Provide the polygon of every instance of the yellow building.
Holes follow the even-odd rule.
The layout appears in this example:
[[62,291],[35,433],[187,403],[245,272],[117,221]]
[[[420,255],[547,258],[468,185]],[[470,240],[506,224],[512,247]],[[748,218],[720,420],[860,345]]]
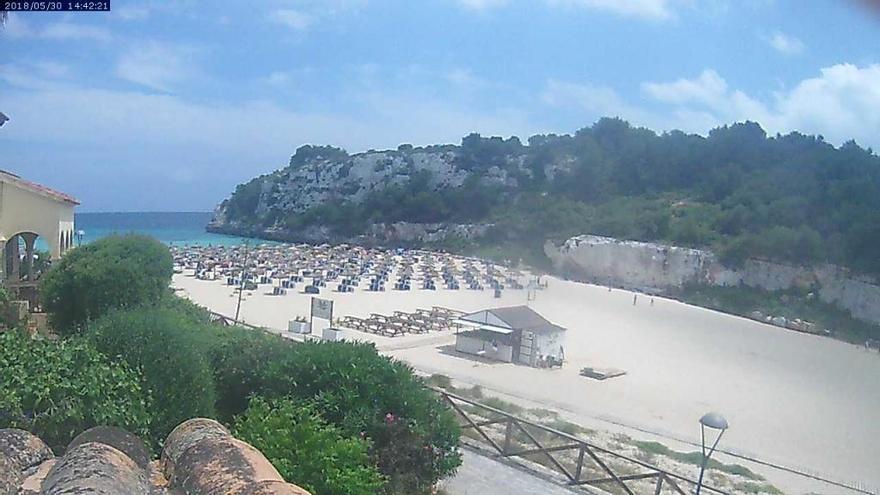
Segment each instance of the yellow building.
[[74,245],[74,208],[80,203],[71,196],[25,180],[14,174],[0,170],[0,251],[3,255],[0,265],[0,279],[11,288],[31,287],[35,285],[34,258],[36,241],[39,237],[47,244],[52,260],[56,260]]

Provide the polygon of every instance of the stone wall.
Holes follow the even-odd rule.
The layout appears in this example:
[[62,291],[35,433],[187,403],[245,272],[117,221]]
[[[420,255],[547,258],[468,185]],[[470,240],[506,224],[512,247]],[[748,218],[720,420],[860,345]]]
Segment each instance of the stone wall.
[[796,266],[753,259],[747,260],[741,268],[729,268],[721,264],[712,252],[653,243],[625,241],[600,236],[584,235],[570,238],[560,246],[549,243],[545,244],[545,252],[559,272],[571,278],[606,285],[611,285],[652,292],[662,292],[680,288],[686,283],[695,283],[722,286],[742,285],[769,290],[777,290],[793,288],[811,289],[825,302],[834,304],[851,312],[856,318],[880,324],[880,283],[867,277],[853,275],[843,268],[830,265],[814,267]]

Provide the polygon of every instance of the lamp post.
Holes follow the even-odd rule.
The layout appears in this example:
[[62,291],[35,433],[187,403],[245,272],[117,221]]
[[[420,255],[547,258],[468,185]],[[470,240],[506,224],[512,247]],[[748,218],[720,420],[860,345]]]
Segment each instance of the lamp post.
[[244,245],[244,259],[241,272],[241,281],[239,289],[238,299],[234,322],[236,326],[238,324],[242,300],[244,289],[245,291],[246,281],[247,267],[249,252],[249,243],[247,240]]
[[[714,452],[724,432],[729,426],[727,420],[721,414],[714,412],[704,414],[700,419],[701,430],[702,462],[696,490],[696,495],[700,495],[704,473],[706,467],[709,459]],[[717,436],[707,452],[706,435],[706,428],[717,431]]]

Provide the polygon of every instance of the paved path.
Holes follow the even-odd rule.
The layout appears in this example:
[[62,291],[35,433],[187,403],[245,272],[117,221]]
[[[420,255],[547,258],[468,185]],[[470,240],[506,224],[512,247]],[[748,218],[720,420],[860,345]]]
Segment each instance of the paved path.
[[449,495],[570,495],[578,494],[585,495],[585,491],[569,489],[547,481],[512,467],[506,464],[478,454],[468,449],[462,449],[463,463],[455,477],[441,484]]

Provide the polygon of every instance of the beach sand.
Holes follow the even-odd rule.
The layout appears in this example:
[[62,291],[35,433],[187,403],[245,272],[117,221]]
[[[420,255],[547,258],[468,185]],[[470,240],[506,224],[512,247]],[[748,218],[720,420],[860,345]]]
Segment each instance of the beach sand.
[[[424,373],[442,373],[457,380],[563,412],[588,427],[619,429],[636,438],[661,439],[673,449],[695,450],[683,442],[699,442],[699,417],[710,410],[723,412],[731,426],[721,442],[721,449],[844,481],[880,487],[880,354],[824,337],[804,334],[664,299],[640,295],[634,307],[632,292],[549,278],[549,287],[528,304],[550,321],[567,328],[564,368],[549,370],[475,360],[453,352],[454,334],[444,333],[388,338],[351,331],[346,336],[375,342],[380,351],[407,362]],[[527,304],[525,291],[504,291],[502,299],[493,298],[491,291],[358,292],[345,294],[324,291],[320,297],[335,300],[335,316],[365,316],[441,306],[467,311],[493,307]],[[242,319],[250,324],[285,330],[289,319],[307,315],[311,296],[298,293],[281,296],[264,296],[260,290],[246,296],[242,305]],[[173,284],[186,297],[223,315],[234,315],[237,299],[229,286],[175,274]],[[720,454],[719,460],[746,464],[789,493],[848,493],[834,487]],[[584,366],[624,368],[628,374],[601,382],[582,377],[578,371]]]

